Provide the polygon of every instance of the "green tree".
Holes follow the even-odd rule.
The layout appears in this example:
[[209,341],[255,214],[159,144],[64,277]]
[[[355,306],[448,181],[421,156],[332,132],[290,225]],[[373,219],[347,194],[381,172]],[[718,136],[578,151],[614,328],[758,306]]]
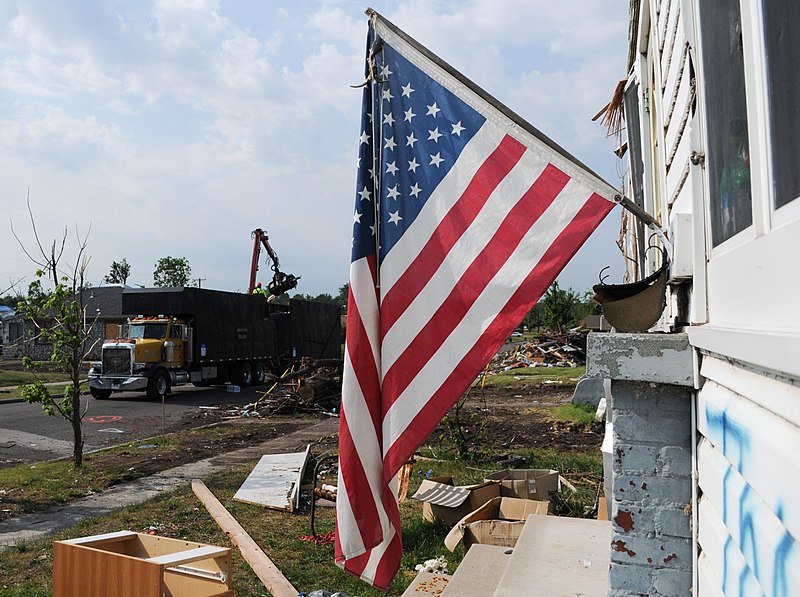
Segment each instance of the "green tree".
[[340,286],[338,295],[335,297],[335,301],[342,306],[344,312],[346,311],[348,302],[349,292],[349,282],[341,286]]
[[185,257],[176,258],[168,256],[160,259],[155,265],[155,269],[153,274],[155,287],[181,287],[188,286],[191,276],[191,268],[188,261]]
[[[35,381],[22,387],[22,396],[28,403],[40,403],[44,413],[51,416],[57,413],[72,425],[73,437],[73,461],[76,468],[82,467],[82,452],[83,448],[81,402],[81,365],[90,350],[89,341],[92,325],[86,326],[84,294],[80,289],[86,287],[85,274],[89,259],[86,255],[88,233],[83,237],[78,237],[78,250],[75,263],[68,275],[61,274],[59,264],[66,244],[67,234],[65,230],[60,246],[55,241],[48,252],[44,249],[39,239],[29,201],[28,208],[38,253],[34,256],[29,253],[12,228],[12,232],[25,253],[39,268],[36,272],[36,280],[29,285],[29,294],[20,301],[18,309],[35,324],[37,341],[52,344],[51,360],[70,376],[70,384],[63,387],[63,396],[59,398],[51,394],[50,390],[36,374],[41,365],[25,355],[23,365],[35,375]],[[49,292],[42,291],[42,280],[53,284],[53,290]]]
[[104,277],[104,282],[111,284],[126,284],[127,280],[130,275],[131,266],[124,257],[120,262],[112,261],[109,274]]
[[545,294],[541,301],[546,326],[554,330],[561,331],[573,320],[573,307],[579,300],[578,296],[572,289],[566,290],[561,289],[557,281],[555,281]]

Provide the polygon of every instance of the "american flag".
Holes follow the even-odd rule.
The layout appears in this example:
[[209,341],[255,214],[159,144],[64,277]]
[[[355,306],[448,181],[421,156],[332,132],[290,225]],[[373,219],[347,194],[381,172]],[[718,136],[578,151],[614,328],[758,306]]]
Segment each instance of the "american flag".
[[336,561],[340,567],[385,591],[399,568],[402,549],[400,519],[393,479],[544,292],[613,206],[614,189],[505,107],[372,10],[370,14],[354,220],[339,447],[340,466],[337,505]]

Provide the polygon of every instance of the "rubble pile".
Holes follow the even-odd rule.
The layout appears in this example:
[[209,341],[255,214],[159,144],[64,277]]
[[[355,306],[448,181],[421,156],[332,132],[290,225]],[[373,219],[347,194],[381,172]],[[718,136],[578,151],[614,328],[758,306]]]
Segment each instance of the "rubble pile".
[[244,415],[249,416],[267,416],[273,414],[287,414],[315,412],[321,412],[329,414],[338,414],[341,402],[341,391],[342,361],[314,361],[310,359],[303,359],[298,369],[291,368],[283,375],[270,381],[267,389],[256,402],[247,405]]
[[586,334],[576,330],[570,330],[560,334],[552,333],[539,334],[530,340],[522,342],[510,349],[498,353],[492,360],[489,367],[490,372],[495,373],[519,368],[536,367],[575,367],[585,364],[586,358]]

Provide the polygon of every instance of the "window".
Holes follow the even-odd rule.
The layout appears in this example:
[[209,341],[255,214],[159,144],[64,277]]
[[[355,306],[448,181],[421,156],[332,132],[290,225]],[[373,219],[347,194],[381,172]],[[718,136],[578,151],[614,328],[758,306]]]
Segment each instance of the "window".
[[773,0],[763,2],[764,34],[766,43],[767,82],[770,113],[772,156],[774,180],[774,208],[781,207],[800,196],[800,113],[795,105],[800,94],[800,69],[797,64],[797,58],[800,54],[800,37],[796,31],[800,18],[800,4],[795,0]]
[[717,246],[752,224],[752,196],[750,182],[749,144],[742,44],[742,30],[739,3],[726,0],[703,0],[699,5],[703,52],[705,102],[708,136],[706,161],[708,165],[712,246]]
[[9,343],[15,342],[21,338],[22,334],[22,323],[9,323],[8,326],[9,339]]

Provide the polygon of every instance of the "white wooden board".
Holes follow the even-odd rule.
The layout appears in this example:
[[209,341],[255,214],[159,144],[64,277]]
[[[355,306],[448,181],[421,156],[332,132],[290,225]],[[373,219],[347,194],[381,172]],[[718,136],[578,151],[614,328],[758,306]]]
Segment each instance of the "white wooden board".
[[292,511],[299,506],[300,487],[308,459],[310,448],[310,444],[304,452],[281,454],[265,455],[260,460],[234,496],[235,500],[281,510]]

